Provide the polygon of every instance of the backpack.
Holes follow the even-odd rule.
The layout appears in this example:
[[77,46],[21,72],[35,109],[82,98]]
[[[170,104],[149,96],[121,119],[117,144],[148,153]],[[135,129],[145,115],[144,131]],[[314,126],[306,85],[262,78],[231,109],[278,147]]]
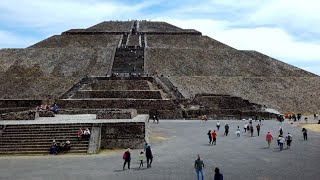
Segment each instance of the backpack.
[[126,153],[124,153],[122,158],[125,159],[126,159]]
[[288,136],[288,140],[292,140],[292,136],[290,136],[292,135]]

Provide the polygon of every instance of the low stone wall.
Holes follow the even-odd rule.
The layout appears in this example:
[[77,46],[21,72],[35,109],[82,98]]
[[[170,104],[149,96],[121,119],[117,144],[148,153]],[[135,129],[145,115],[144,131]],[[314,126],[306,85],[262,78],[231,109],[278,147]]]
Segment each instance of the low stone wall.
[[131,119],[136,116],[137,116],[137,110],[133,109],[123,109],[119,110],[102,110],[97,113],[96,118],[97,119]]
[[0,101],[0,108],[8,108],[25,107],[30,107],[34,108],[39,105],[41,105],[42,101],[43,100],[27,100],[11,99],[3,99],[1,100]]
[[146,125],[146,122],[125,122],[123,123],[114,123],[102,124],[101,131],[101,141],[100,148],[103,149],[125,148],[140,149],[142,149],[146,140],[148,143],[148,138],[149,130]]
[[39,117],[55,117],[54,112],[50,111],[39,111],[38,114],[39,112]]
[[20,111],[22,112],[17,112],[5,113],[0,115],[0,120],[35,120],[35,111]]
[[91,85],[93,91],[94,90],[150,90],[150,88],[147,81],[145,80],[100,80],[102,81],[98,81],[98,82]]
[[104,90],[97,91],[93,91],[87,90],[85,91],[77,91],[77,93],[72,97],[73,99],[92,98],[124,98],[143,99],[161,99],[161,95],[160,91],[156,90],[151,90],[145,91],[147,90],[142,90],[120,91],[102,91]]
[[95,99],[91,100],[85,99],[86,100],[76,99],[65,99],[61,100],[58,100],[58,103],[61,108],[62,109],[67,108],[67,109],[71,108],[96,109],[113,108],[126,109],[150,109],[167,110],[171,110],[176,108],[174,103],[170,100],[160,100],[150,99],[146,100],[136,99]]
[[227,110],[228,109],[223,110],[219,110],[211,109],[202,110],[198,109],[199,110],[187,110],[187,118],[190,119],[194,118],[198,118],[202,115],[206,115],[210,118],[215,119],[223,119],[227,120],[232,119],[238,119],[236,120],[242,119],[246,119],[250,118],[255,119],[253,118],[258,117],[260,119],[274,119],[276,115],[268,112],[254,111],[243,111],[235,109],[231,109]]

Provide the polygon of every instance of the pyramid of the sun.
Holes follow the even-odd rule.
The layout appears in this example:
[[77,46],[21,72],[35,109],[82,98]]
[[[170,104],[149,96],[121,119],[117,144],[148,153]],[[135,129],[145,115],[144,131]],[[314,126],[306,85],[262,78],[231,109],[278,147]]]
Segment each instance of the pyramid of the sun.
[[272,58],[256,51],[246,50],[238,50],[206,36],[195,30],[187,29],[182,29],[164,22],[134,21],[106,21],[86,29],[72,29],[61,34],[53,36],[27,48],[21,49],[0,49],[0,99],[44,99],[48,97],[59,97],[67,91],[82,78],[86,76],[105,76],[111,74],[113,66],[121,69],[121,63],[116,64],[115,59],[116,49],[123,45],[134,46],[143,44],[144,51],[143,64],[139,70],[148,75],[162,75],[169,77],[171,81],[186,98],[191,98],[200,93],[217,94],[223,94],[240,97],[249,101],[285,112],[289,111],[307,113],[319,113],[320,105],[320,80],[319,76]]

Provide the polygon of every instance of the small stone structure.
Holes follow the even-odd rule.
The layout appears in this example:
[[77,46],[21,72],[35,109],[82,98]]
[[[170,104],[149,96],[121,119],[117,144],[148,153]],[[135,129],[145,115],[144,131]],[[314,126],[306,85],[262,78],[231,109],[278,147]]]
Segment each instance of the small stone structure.
[[38,114],[39,112],[39,117],[55,117],[54,112],[50,111],[39,111]]
[[28,111],[14,112],[13,112],[1,114],[0,116],[0,120],[35,120],[35,111],[31,111],[32,110]]
[[137,116],[137,110],[135,109],[116,109],[112,110],[108,109],[106,109],[98,112],[96,116],[96,119],[131,119]]

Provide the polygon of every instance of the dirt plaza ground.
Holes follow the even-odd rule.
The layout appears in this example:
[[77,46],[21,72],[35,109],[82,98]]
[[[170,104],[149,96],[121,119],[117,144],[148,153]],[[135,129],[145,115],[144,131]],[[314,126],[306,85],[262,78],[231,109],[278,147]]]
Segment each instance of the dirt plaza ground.
[[[151,124],[152,132],[151,145],[153,150],[154,158],[152,168],[139,168],[138,155],[141,150],[131,150],[132,158],[131,169],[123,171],[122,168],[123,161],[122,156],[123,151],[119,150],[113,151],[105,151],[96,155],[73,155],[43,156],[4,156],[0,157],[0,179],[25,180],[75,179],[79,180],[92,179],[123,180],[129,179],[132,180],[153,179],[157,180],[168,179],[179,179],[183,180],[196,179],[196,174],[194,168],[194,164],[197,154],[200,154],[205,164],[205,179],[213,179],[214,170],[218,166],[226,179],[275,180],[279,179],[301,180],[305,179],[312,180],[318,180],[320,177],[319,173],[320,163],[320,134],[309,130],[308,133],[308,141],[303,141],[301,128],[297,123],[291,124],[286,121],[281,125],[275,121],[265,121],[261,128],[260,137],[254,130],[254,137],[250,137],[243,129],[244,121],[220,121],[222,128],[218,132],[217,145],[213,146],[208,144],[208,138],[207,134],[208,130],[215,130],[217,121],[211,120],[206,123],[196,120],[191,121],[181,120],[164,120],[157,124]],[[276,138],[279,126],[282,126],[286,135],[289,131],[293,136],[292,148],[280,151],[274,138],[271,148],[267,148],[267,144],[265,140],[265,133],[270,130]],[[223,135],[224,125],[227,122],[230,126],[230,132],[227,137]],[[236,137],[235,132],[238,125],[242,130],[241,137]],[[257,121],[252,123],[256,125]]]

